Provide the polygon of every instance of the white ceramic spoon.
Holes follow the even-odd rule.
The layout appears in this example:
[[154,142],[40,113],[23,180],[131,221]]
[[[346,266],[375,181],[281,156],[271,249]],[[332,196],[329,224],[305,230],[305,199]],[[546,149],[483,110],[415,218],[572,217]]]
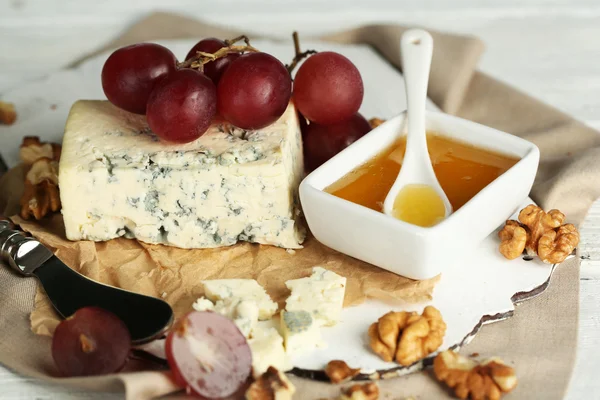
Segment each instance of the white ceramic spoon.
[[401,39],[401,47],[403,74],[406,88],[408,129],[406,149],[401,169],[395,182],[384,201],[384,213],[393,217],[394,202],[401,190],[407,185],[413,184],[420,185],[427,185],[434,189],[444,204],[446,218],[452,211],[452,207],[447,197],[436,178],[428,152],[426,137],[425,113],[428,83],[433,46],[433,39],[428,32],[418,29],[413,29],[405,32]]

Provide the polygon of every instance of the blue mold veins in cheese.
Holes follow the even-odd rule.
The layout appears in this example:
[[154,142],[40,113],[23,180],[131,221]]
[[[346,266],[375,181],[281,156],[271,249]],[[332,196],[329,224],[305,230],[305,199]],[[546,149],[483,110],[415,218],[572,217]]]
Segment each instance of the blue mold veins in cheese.
[[136,238],[141,241],[185,248],[210,248],[233,245],[240,240],[289,248],[300,248],[305,236],[299,223],[299,203],[297,191],[303,172],[302,141],[296,112],[292,104],[274,125],[255,131],[243,131],[222,123],[214,123],[203,136],[191,143],[173,144],[160,141],[148,128],[145,117],[124,112],[106,101],[78,101],[73,105],[67,121],[59,170],[59,185],[67,239],[103,241],[119,237]]

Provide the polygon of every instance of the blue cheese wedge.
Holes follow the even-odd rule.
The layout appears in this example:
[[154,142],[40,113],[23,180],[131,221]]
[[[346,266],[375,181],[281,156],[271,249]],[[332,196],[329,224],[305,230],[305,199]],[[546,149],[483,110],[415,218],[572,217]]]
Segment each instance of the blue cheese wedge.
[[223,122],[215,122],[202,137],[188,144],[170,144],[159,140],[148,127],[145,117],[120,110],[107,101],[81,101],[73,105],[66,124],[59,170],[59,185],[67,239],[102,241],[120,237],[133,238],[146,242],[188,248],[210,248],[234,245],[238,240],[290,248],[300,248],[305,235],[299,224],[298,186],[303,174],[302,142],[297,114],[292,104],[274,124],[260,130],[250,131],[234,128]]
[[236,299],[234,298],[255,302],[258,308],[258,318],[261,320],[269,320],[277,311],[278,305],[272,300],[263,287],[259,285],[257,281],[252,279],[224,279],[220,280],[207,280],[201,282],[204,288],[205,296],[213,302],[218,302],[219,300]]
[[346,278],[339,275],[333,272],[317,266],[312,269],[312,276],[294,280],[290,280],[285,283],[291,294],[286,301],[286,311],[307,311],[320,326],[333,326],[339,322],[343,306],[346,283]]
[[197,311],[212,311],[220,314],[232,320],[240,330],[243,335],[247,338],[251,335],[258,322],[259,314],[259,308],[256,302],[252,300],[248,300],[241,298],[231,297],[223,300],[219,300],[215,303],[205,298],[200,298],[193,304],[193,308]]
[[272,327],[260,328],[254,330],[251,337],[248,341],[252,354],[252,360],[253,374],[255,378],[263,374],[269,367],[273,367],[280,371],[290,371],[293,367],[285,351],[282,337],[276,329]]
[[306,311],[301,310],[299,311],[281,311],[281,329],[287,354],[292,356],[314,350],[316,348],[325,347],[321,337],[319,325],[313,319],[310,313]]

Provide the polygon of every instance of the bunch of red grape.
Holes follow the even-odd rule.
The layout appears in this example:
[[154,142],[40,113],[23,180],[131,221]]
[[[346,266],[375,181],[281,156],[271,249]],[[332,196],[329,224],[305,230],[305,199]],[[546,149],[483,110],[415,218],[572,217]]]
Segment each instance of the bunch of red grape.
[[[189,52],[184,63],[180,64],[170,50],[157,44],[143,43],[121,48],[110,55],[102,69],[102,85],[107,98],[115,105],[131,113],[145,114],[149,125],[153,132],[166,141],[183,143],[193,141],[205,133],[217,113],[234,126],[244,129],[259,129],[274,123],[285,111],[292,95],[292,81],[288,69],[273,56],[260,52],[241,53],[233,51],[230,43],[214,38],[200,40]],[[293,96],[295,104],[301,114],[306,166],[309,171],[316,168],[370,130],[368,122],[358,113],[364,94],[363,82],[358,70],[350,60],[336,52],[321,52],[311,56],[300,66],[293,83]],[[214,55],[202,61],[203,71],[196,70],[190,61],[198,60],[207,54]],[[215,54],[225,47],[231,49],[215,59]]]
[[[235,126],[245,129],[258,129],[272,124],[284,113],[291,96],[291,78],[285,66],[273,56],[260,52],[226,54],[222,57],[204,62],[203,71],[181,66],[170,50],[158,44],[142,43],[118,49],[110,55],[102,69],[102,86],[107,98],[115,105],[129,112],[146,115],[149,126],[159,137],[167,141],[183,143],[193,141],[205,133],[217,112]],[[194,59],[199,52],[213,54],[228,44],[218,39],[210,38],[199,41],[190,51],[185,60]]]
[[309,57],[300,67],[295,77],[293,89],[293,96],[295,104],[302,116],[310,122],[301,119],[304,145],[305,164],[307,170],[312,171],[368,132],[371,128],[368,122],[358,111],[363,100],[364,90],[362,79],[358,70],[352,62],[345,57],[335,52],[321,52]]

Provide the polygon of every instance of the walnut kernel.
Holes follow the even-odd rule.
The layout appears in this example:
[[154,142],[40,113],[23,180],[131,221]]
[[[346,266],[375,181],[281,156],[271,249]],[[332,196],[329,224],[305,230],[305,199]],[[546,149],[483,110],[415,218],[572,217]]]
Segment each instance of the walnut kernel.
[[571,224],[563,225],[566,216],[561,212],[555,209],[545,212],[538,206],[531,204],[524,208],[519,214],[519,221],[508,220],[499,234],[501,242],[499,250],[507,259],[517,258],[522,252],[524,248],[529,256],[537,255],[544,262],[554,264],[564,261],[573,251],[579,243],[579,234],[575,226]]
[[540,238],[538,248],[538,255],[543,262],[553,264],[559,263],[565,260],[573,251],[578,245],[580,238],[579,233],[573,224],[567,224],[562,226],[561,226],[556,230],[551,230],[547,232]]
[[0,101],[0,124],[12,125],[16,120],[17,116],[14,104]]
[[285,374],[270,366],[256,381],[252,383],[246,392],[245,395],[246,400],[291,400],[295,392],[295,388],[291,382],[287,378]]
[[384,361],[395,361],[404,366],[408,366],[422,359],[436,350],[442,344],[446,329],[446,325],[440,313],[435,307],[427,306],[421,316],[414,312],[390,312],[379,318],[378,322],[371,325],[369,329],[370,345],[374,352],[378,354]]
[[508,259],[514,259],[520,256],[523,252],[525,248],[528,237],[527,232],[517,221],[508,220],[503,228],[498,235],[501,241],[500,248],[500,252]]
[[497,400],[501,398],[502,394],[509,392],[515,388],[517,384],[517,379],[513,368],[506,365],[499,359],[492,359],[480,364],[457,353],[447,349],[436,356],[433,367],[435,376],[439,381],[443,382],[455,391],[455,395],[460,399],[485,400]]
[[565,218],[564,214],[557,210],[551,210],[547,213],[545,212],[539,207],[531,203],[520,212],[518,218],[521,223],[528,228],[529,235],[526,245],[526,250],[529,255],[536,255],[537,253],[539,239],[541,238],[546,231],[559,227],[564,222]]
[[26,176],[23,194],[20,201],[22,218],[28,219],[32,216],[38,221],[50,212],[55,212],[59,210],[61,206],[60,198],[58,188],[58,166],[56,161],[43,157],[34,162]]
[[49,158],[59,162],[61,151],[61,146],[57,144],[41,142],[38,136],[29,136],[23,138],[19,153],[21,161],[26,165],[30,165],[40,158]]
[[377,385],[373,382],[369,382],[364,384],[357,384],[353,385],[345,390],[343,390],[339,400],[377,400],[379,397],[379,389]]
[[354,369],[349,367],[345,361],[339,360],[331,360],[327,365],[325,369],[326,374],[332,383],[340,383],[351,379],[360,373],[360,369]]

